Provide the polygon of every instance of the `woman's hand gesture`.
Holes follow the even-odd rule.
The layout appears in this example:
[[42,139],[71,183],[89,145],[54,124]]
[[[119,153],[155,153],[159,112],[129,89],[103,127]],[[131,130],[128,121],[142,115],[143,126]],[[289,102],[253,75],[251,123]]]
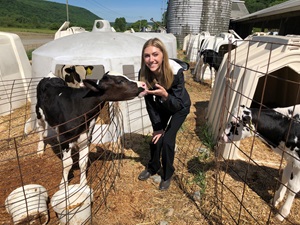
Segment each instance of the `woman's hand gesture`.
[[147,91],[148,94],[156,95],[157,96],[161,96],[164,101],[167,99],[168,95],[168,93],[163,86],[162,86],[157,83],[156,82],[154,89],[150,90]]
[[156,144],[160,138],[164,135],[164,130],[157,130],[159,131],[155,131],[153,132],[152,141],[155,145]]

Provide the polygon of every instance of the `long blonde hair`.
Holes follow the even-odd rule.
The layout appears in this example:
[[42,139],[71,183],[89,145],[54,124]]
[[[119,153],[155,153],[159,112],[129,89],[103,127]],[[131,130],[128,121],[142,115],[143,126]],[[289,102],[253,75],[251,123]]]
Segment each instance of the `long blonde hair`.
[[[170,67],[168,54],[165,46],[160,39],[156,38],[152,38],[147,41],[144,45],[142,50],[141,61],[140,80],[145,81],[148,87],[148,88],[152,88],[155,84],[155,83],[159,83],[162,86],[167,90],[171,87],[172,83],[173,83],[174,77],[171,67]],[[153,46],[161,50],[161,51],[163,55],[163,59],[161,71],[161,75],[157,78],[155,78],[154,74],[150,70],[145,64],[144,57],[144,53],[145,49],[150,46]]]

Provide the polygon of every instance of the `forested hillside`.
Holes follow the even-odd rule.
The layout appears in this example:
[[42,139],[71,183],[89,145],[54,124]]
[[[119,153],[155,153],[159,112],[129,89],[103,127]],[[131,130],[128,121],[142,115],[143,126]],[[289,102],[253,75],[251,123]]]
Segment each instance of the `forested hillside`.
[[265,8],[271,7],[271,6],[279,4],[284,2],[288,0],[245,0],[245,4],[250,14],[251,13],[261,10]]
[[[56,30],[67,20],[66,5],[64,4],[56,3],[43,0],[0,0],[0,27],[11,27],[34,28],[44,28],[49,29]],[[98,17],[98,16],[83,8],[71,6],[69,4],[68,8],[69,16],[69,20],[72,26],[80,26],[88,29],[93,26],[94,20],[99,19],[103,19]]]

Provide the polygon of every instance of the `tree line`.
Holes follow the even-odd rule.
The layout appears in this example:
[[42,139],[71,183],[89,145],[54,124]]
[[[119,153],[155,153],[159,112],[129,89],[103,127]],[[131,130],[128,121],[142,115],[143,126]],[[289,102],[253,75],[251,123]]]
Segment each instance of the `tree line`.
[[120,17],[122,18],[116,18],[114,23],[112,25],[117,32],[124,32],[124,31],[132,29],[137,32],[141,31],[144,29],[149,27],[150,24],[151,26],[151,30],[154,31],[158,30],[159,26],[163,26],[161,22],[150,22],[144,19],[143,20],[139,20],[133,23],[128,23],[124,17]]
[[253,13],[269,7],[282,3],[288,1],[286,0],[245,0],[245,4],[249,12],[249,13]]

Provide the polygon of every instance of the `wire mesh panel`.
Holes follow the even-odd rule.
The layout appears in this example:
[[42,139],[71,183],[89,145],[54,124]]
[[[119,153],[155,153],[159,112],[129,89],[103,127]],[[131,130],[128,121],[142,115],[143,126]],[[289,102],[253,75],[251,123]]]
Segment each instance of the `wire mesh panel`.
[[[18,202],[23,202],[24,213],[16,223],[24,223],[45,224],[45,220],[49,220],[49,224],[55,224],[59,221],[56,213],[53,209],[48,200],[58,191],[63,169],[62,157],[62,153],[58,147],[58,142],[55,135],[50,138],[45,139],[48,144],[43,155],[38,155],[37,150],[39,138],[39,133],[30,124],[35,124],[35,112],[30,111],[34,107],[27,96],[34,96],[36,91],[36,87],[41,78],[24,79],[9,81],[1,81],[2,93],[0,101],[1,112],[0,117],[0,194],[0,224],[11,224],[13,220],[12,213],[8,208],[13,207],[13,211],[21,212],[20,208],[11,206]],[[113,188],[116,178],[119,174],[120,160],[122,158],[123,140],[123,135],[122,114],[116,102],[112,104],[107,104],[103,107],[97,122],[94,132],[93,140],[98,140],[90,145],[89,162],[89,166],[87,170],[87,184],[91,189],[90,193],[93,195],[93,202],[91,210],[92,215],[98,212],[106,203],[106,197]],[[80,183],[80,172],[78,164],[78,152],[72,152],[73,162],[72,171],[69,175],[69,185],[75,185]],[[31,194],[20,199],[20,196],[14,200],[7,201],[8,197],[16,188],[22,197],[26,192],[28,185],[35,185],[44,188],[42,192],[38,194]],[[47,207],[41,208],[41,204],[36,204],[31,212],[30,203],[33,197],[42,194],[47,194]],[[111,138],[116,141],[104,143],[98,136],[105,136],[108,131]],[[88,221],[93,223],[92,216]],[[90,198],[89,194],[86,198]],[[45,216],[46,211],[47,219]]]
[[[293,107],[299,104],[300,80],[299,53],[300,55],[299,37],[292,36],[282,37],[269,37],[248,38],[238,47],[230,52],[219,71],[215,88],[212,94],[208,115],[219,142],[216,181],[216,202],[218,209],[218,214],[224,224],[279,224],[279,218],[286,217],[281,224],[298,224],[300,215],[298,209],[300,204],[298,192],[299,188],[298,175],[299,170],[298,166],[300,155],[298,147],[291,148],[288,140],[291,135],[296,135],[293,144],[298,146],[299,125],[297,107]],[[288,216],[284,215],[287,207],[286,198],[292,194],[297,194],[291,205],[291,210]],[[277,190],[281,193],[282,201],[274,207],[273,199]],[[290,115],[281,111],[280,115],[273,110],[292,106]],[[250,123],[246,121],[245,111],[241,110],[240,105],[245,105],[250,113]],[[277,135],[276,141],[269,140],[270,135]],[[244,132],[248,132],[250,137],[243,138]],[[229,145],[223,142],[230,136]],[[290,133],[291,127],[296,129],[295,133]],[[286,188],[288,195],[284,196]],[[229,135],[232,131],[234,138]],[[269,129],[265,136],[265,129]],[[226,132],[226,127],[231,130]]]

